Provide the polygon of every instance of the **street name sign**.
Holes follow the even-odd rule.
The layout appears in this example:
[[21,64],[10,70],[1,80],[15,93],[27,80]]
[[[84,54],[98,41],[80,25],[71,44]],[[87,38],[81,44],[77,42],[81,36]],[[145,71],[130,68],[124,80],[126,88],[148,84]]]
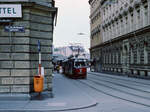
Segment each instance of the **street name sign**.
[[21,4],[0,4],[0,18],[21,18],[22,16],[22,9]]
[[5,32],[25,32],[25,28],[21,26],[5,26],[5,30],[4,28]]

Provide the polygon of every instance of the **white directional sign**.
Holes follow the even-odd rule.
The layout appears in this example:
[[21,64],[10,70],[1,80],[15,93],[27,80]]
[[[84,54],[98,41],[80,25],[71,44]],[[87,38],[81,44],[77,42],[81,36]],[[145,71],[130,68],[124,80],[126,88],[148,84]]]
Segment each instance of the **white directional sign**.
[[21,4],[0,4],[0,18],[21,18],[22,16],[22,9]]

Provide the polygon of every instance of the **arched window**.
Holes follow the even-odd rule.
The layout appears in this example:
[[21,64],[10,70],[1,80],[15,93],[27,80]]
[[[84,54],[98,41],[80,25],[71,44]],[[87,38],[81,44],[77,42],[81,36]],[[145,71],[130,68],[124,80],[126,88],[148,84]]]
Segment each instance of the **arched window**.
[[130,45],[130,63],[133,64],[134,64],[134,56],[133,49],[133,45]]
[[137,64],[140,64],[141,60],[140,58],[141,58],[140,48],[138,46],[137,48]]
[[144,44],[144,64],[148,64],[148,53],[147,49],[148,43],[145,39]]
[[125,19],[125,24],[126,30],[125,28],[126,32],[124,33],[128,33],[128,16],[126,16]]
[[131,22],[130,27],[132,32],[134,29],[134,27],[133,22],[134,24],[133,12],[131,14]]
[[144,26],[148,25],[148,6],[146,4],[144,7]]
[[138,9],[137,12],[136,24],[136,28],[137,30],[140,26],[141,21],[140,20],[141,18],[140,13],[140,9]]

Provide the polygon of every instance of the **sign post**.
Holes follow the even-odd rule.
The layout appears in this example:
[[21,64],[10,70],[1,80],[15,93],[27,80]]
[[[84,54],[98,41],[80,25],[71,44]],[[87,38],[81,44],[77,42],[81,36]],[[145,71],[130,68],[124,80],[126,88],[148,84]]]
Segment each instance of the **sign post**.
[[38,39],[38,46],[39,58],[39,74],[37,75],[41,75],[41,50],[40,41]]
[[[12,50],[12,41],[11,32],[9,32],[9,37],[10,49],[10,55],[9,53],[10,58],[10,62],[12,62],[12,54],[11,56]],[[9,27],[11,24],[11,22],[9,22]],[[10,71],[10,77],[11,75],[11,69]],[[14,67],[14,64],[13,65]]]
[[[39,44],[41,44],[39,40],[38,41],[38,46],[39,58],[39,62],[38,71],[38,75],[34,76],[34,91],[39,93],[39,98],[40,96],[40,94],[43,90],[43,84],[44,86],[43,82],[44,84],[44,79],[41,72],[41,45]],[[43,71],[43,70],[42,69],[42,71]]]

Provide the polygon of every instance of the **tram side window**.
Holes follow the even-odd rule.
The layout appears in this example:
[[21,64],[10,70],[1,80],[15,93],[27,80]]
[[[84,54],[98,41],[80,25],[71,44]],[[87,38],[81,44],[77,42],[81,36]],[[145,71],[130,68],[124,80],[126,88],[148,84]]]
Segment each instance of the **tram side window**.
[[79,67],[86,66],[85,62],[75,62],[75,67]]

